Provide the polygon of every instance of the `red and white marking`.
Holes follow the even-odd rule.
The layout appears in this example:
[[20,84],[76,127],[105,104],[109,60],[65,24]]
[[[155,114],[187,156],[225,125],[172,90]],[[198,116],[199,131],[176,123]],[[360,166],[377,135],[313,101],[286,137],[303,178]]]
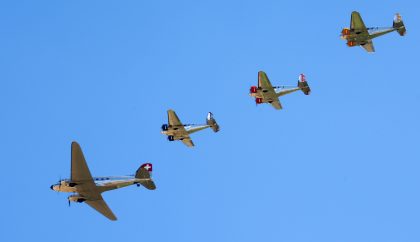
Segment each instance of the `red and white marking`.
[[300,74],[299,77],[299,82],[306,82],[306,78],[304,74]]
[[147,171],[151,172],[153,168],[153,167],[151,163],[146,163],[142,165],[141,168],[145,168]]

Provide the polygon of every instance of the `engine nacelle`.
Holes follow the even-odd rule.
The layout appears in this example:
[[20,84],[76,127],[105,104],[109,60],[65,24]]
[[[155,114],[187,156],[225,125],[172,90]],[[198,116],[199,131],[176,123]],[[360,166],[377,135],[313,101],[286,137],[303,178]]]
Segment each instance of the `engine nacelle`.
[[68,197],[68,200],[72,202],[76,202],[81,203],[87,200],[86,199],[86,198],[83,197],[79,195],[72,195]]
[[347,46],[352,47],[356,46],[356,42],[352,41],[348,41],[347,44]]
[[168,140],[170,141],[174,141],[174,136],[170,135],[169,137],[168,135]]
[[255,86],[251,86],[250,91],[250,93],[257,93],[257,87]]
[[262,104],[263,102],[262,98],[257,98],[255,99],[256,103],[257,104]]
[[351,32],[350,29],[346,28],[344,28],[341,33],[343,35],[341,36],[346,36],[350,35]]
[[167,131],[168,129],[168,125],[167,124],[163,124],[161,127],[162,131]]

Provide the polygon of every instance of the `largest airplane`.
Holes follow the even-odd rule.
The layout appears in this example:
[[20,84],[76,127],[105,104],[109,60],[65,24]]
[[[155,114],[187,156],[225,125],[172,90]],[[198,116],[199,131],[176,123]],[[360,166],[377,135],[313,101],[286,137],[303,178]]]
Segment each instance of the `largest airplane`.
[[152,163],[145,163],[136,171],[135,175],[127,176],[92,177],[80,146],[77,142],[72,142],[71,147],[71,172],[70,179],[62,179],[57,184],[51,185],[50,189],[59,192],[75,193],[67,198],[70,206],[70,202],[76,202],[80,203],[84,202],[109,219],[115,221],[117,219],[102,197],[101,193],[135,184],[138,186],[142,185],[149,190],[155,190],[156,187],[151,177],[152,167]]
[[359,46],[363,47],[367,52],[376,52],[373,44],[372,39],[386,34],[394,31],[398,32],[400,36],[404,36],[406,33],[406,29],[401,17],[399,14],[396,14],[393,21],[393,26],[384,28],[374,27],[367,28],[364,23],[358,11],[352,11],[351,17],[350,28],[344,28],[341,33],[341,38],[347,41],[347,45],[350,47]]

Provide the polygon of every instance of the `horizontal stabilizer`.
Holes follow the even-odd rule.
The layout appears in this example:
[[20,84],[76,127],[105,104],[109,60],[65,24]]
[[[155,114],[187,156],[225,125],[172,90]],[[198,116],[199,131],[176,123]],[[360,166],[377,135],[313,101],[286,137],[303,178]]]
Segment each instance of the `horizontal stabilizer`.
[[146,163],[142,165],[141,164],[140,168],[136,171],[135,178],[140,179],[139,183],[149,190],[155,190],[156,188],[156,187],[152,179],[151,178],[152,171],[153,169],[153,165],[150,163]]
[[305,95],[309,95],[311,91],[311,90],[306,80],[306,78],[304,74],[301,74],[299,75],[298,86],[302,91]]

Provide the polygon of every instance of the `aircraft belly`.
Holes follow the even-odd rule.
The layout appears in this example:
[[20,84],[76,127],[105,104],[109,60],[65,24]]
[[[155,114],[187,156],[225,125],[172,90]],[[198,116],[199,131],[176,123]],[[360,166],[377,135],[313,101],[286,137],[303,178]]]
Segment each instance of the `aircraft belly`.
[[173,136],[174,138],[179,136],[180,134],[180,132],[178,131],[171,130],[173,131],[167,131],[165,134],[168,136]]
[[262,93],[258,92],[259,93],[255,93],[254,97],[257,98],[263,98],[263,97]]
[[262,96],[264,102],[268,102],[270,103],[274,101],[277,101],[277,97],[274,95],[269,94],[271,93],[266,93],[262,95]]
[[129,186],[134,184],[134,181],[132,180],[128,181],[124,181],[112,182],[104,184],[103,184],[100,186],[98,186],[99,188],[102,192],[112,190],[121,188]]
[[369,35],[364,34],[360,34],[358,35],[352,35],[349,39],[348,37],[348,41],[353,41],[358,43],[362,43],[366,42],[370,39],[369,36]]
[[69,192],[73,193],[77,191],[76,187],[63,186],[60,188],[60,192],[66,192],[71,193]]
[[167,131],[166,130],[166,135],[170,135],[176,137],[183,136],[185,134],[184,130],[186,130],[182,127],[183,128],[175,129],[177,130],[171,129]]

